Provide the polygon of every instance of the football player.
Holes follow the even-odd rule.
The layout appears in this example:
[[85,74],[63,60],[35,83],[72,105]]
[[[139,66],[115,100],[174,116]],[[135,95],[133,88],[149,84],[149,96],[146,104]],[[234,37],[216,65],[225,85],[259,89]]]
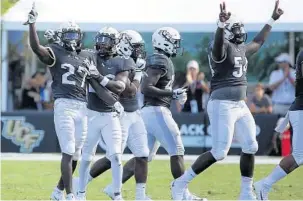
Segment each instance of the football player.
[[286,126],[289,121],[292,126],[293,130],[292,149],[292,153],[281,160],[279,164],[275,168],[268,176],[257,182],[254,185],[255,190],[258,200],[268,200],[268,195],[273,185],[299,167],[303,165],[303,146],[302,148],[303,137],[302,133],[303,129],[303,71],[303,52],[302,50],[297,54],[296,67],[296,82],[295,86],[296,90],[296,97],[294,103],[291,105],[285,120],[276,130],[281,133],[284,132]]
[[[144,69],[146,64],[144,59],[146,54],[144,48],[144,40],[138,32],[131,30],[127,30],[120,33],[119,41],[117,45],[117,54],[126,58],[127,59],[132,58],[136,63],[136,69],[130,73],[129,79],[132,81],[129,88],[126,88],[120,97],[120,101],[125,111],[125,115],[121,118],[122,134],[122,146],[124,150],[127,145],[135,157],[126,163],[131,165],[135,172],[136,188],[136,200],[143,200],[148,199],[145,194],[147,175],[147,158],[149,154],[147,139],[147,134],[144,123],[141,117],[138,102],[136,95],[142,76],[142,72]],[[111,161],[104,157],[95,162],[90,171],[88,181],[89,182],[107,170],[111,168]],[[104,192],[112,199],[114,199],[113,186],[112,184],[105,187]],[[105,151],[106,148],[101,140],[100,145]],[[126,181],[125,177],[130,178],[124,174],[122,181],[123,183]]]
[[[82,32],[78,25],[72,22],[62,24],[57,36],[60,38],[61,43],[51,43],[48,47],[41,46],[36,31],[35,24],[38,14],[33,3],[32,9],[28,15],[28,20],[23,25],[29,25],[29,37],[30,45],[33,51],[43,63],[47,64],[53,77],[52,90],[55,99],[54,106],[54,118],[55,128],[62,154],[61,165],[61,177],[51,196],[51,200],[64,200],[64,194],[63,190],[65,189],[67,195],[66,200],[74,200],[74,196],[72,192],[72,174],[76,167],[87,131],[87,121],[86,96],[87,78],[91,76],[90,73],[93,69],[86,69],[83,64],[90,56],[89,52],[81,51]],[[112,105],[118,100],[113,99],[107,91],[99,84],[97,80],[90,79],[89,81],[95,89],[99,97],[105,99],[103,100]],[[100,77],[100,74],[93,72],[96,78]]]
[[[97,146],[100,140],[106,145],[106,157],[110,163],[112,171],[113,189],[114,195],[113,200],[122,200],[121,190],[122,186],[122,133],[119,115],[117,113],[114,106],[108,104],[100,99],[92,88],[90,87],[88,97],[88,134],[82,150],[82,159],[79,171],[79,187],[77,195],[80,200],[85,200],[85,194],[89,172],[89,165],[95,154]],[[105,27],[98,32],[95,38],[95,46],[96,52],[94,60],[98,70],[102,76],[99,80],[102,86],[106,87],[111,92],[114,97],[118,99],[119,95],[130,85],[129,78],[129,72],[135,68],[135,62],[130,58],[118,57],[120,56],[113,57],[116,53],[116,47],[119,35],[118,31],[116,29],[109,27]],[[87,68],[91,68],[89,64]]]
[[208,103],[207,109],[210,121],[212,140],[212,147],[211,151],[203,153],[183,175],[172,183],[173,200],[178,200],[182,197],[182,193],[187,185],[192,180],[199,174],[216,162],[224,159],[229,151],[232,141],[234,133],[241,144],[242,150],[240,161],[241,179],[241,188],[239,200],[251,200],[255,199],[253,192],[252,186],[254,166],[254,155],[258,149],[258,144],[256,140],[256,132],[255,121],[244,100],[246,96],[247,82],[246,78],[247,62],[247,57],[258,51],[268,36],[274,22],[279,19],[283,12],[279,7],[279,1],[276,1],[275,7],[272,15],[269,21],[257,35],[250,44],[245,44],[246,39],[246,35],[243,24],[228,12],[227,13],[225,3],[220,4],[220,11],[218,25],[215,35],[214,41],[210,44],[209,53],[210,68],[212,72],[210,101]]
[[142,115],[148,134],[149,151],[153,151],[155,146],[158,146],[157,140],[166,150],[170,156],[171,173],[174,178],[180,177],[184,171],[184,161],[183,157],[184,153],[184,148],[179,129],[171,114],[170,105],[173,98],[179,101],[181,105],[185,103],[187,97],[186,88],[180,88],[173,90],[172,87],[175,75],[174,67],[171,58],[176,56],[179,48],[180,48],[181,37],[179,33],[176,29],[169,27],[162,27],[155,31],[152,36],[152,42],[154,49],[154,53],[147,58],[146,67],[146,71],[147,75],[143,77],[141,90],[144,95],[144,105],[141,111]]

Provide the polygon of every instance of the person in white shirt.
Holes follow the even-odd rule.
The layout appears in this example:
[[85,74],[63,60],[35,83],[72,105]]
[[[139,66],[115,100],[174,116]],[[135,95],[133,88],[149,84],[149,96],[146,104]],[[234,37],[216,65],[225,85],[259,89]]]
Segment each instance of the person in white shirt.
[[290,58],[289,54],[285,53],[282,53],[277,57],[275,59],[279,66],[279,70],[275,70],[271,73],[269,82],[269,86],[273,93],[272,92],[273,113],[276,114],[285,115],[295,98],[295,70],[291,68],[292,64],[291,58]]

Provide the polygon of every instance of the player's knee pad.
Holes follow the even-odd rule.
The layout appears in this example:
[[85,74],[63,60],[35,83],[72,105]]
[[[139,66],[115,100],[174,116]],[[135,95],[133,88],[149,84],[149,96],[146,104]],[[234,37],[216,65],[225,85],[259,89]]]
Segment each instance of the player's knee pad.
[[228,150],[224,150],[224,149],[221,150],[211,149],[211,153],[216,160],[219,161],[224,159],[224,157],[225,159],[228,153]]
[[297,151],[293,151],[293,153],[292,154],[294,159],[299,166],[302,166],[303,164],[303,152],[301,151],[302,152]]
[[242,147],[242,152],[248,154],[255,154],[258,150],[258,145],[257,141],[254,141],[253,143],[245,147]]
[[109,159],[111,162],[111,164],[115,164],[122,165],[122,154],[114,154],[110,156]]

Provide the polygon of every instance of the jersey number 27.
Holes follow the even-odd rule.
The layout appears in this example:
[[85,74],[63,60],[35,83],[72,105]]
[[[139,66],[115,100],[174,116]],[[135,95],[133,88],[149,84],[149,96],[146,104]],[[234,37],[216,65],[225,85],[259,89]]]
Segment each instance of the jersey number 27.
[[[75,75],[75,67],[73,65],[65,63],[61,65],[61,68],[69,70],[66,73],[62,74],[62,84],[76,85],[76,81],[74,80],[70,80],[70,78],[68,79],[69,76],[74,75]],[[77,72],[82,73],[83,73],[81,84],[82,89],[85,85],[85,82],[87,74],[88,74],[87,70],[84,67],[80,66],[79,65]],[[78,76],[80,76],[79,74]]]

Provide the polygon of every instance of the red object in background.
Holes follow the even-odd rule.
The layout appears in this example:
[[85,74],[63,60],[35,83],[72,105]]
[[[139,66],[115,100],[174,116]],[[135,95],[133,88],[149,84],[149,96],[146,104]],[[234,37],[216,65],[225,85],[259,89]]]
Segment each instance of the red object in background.
[[287,130],[282,133],[281,146],[281,151],[282,156],[286,156],[290,154],[291,154],[291,140],[290,136],[291,134],[289,129]]

